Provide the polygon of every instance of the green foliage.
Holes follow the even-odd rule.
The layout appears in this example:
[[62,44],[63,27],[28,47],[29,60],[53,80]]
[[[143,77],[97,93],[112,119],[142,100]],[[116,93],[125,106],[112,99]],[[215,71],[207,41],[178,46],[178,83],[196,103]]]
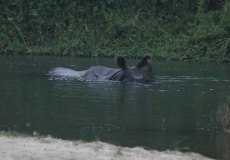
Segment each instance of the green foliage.
[[0,25],[0,52],[3,54],[40,54],[88,56],[114,56],[120,54],[132,57],[139,57],[147,53],[152,54],[155,59],[180,60],[230,61],[230,23],[229,19],[230,13],[230,3],[226,0],[211,1],[203,0],[188,1],[176,0],[155,0],[151,1],[143,0],[129,0],[125,1],[119,0],[80,0],[76,1],[64,0],[47,1],[41,0],[30,1],[26,0],[18,1],[20,0],[4,0],[0,2],[0,23],[4,25]]

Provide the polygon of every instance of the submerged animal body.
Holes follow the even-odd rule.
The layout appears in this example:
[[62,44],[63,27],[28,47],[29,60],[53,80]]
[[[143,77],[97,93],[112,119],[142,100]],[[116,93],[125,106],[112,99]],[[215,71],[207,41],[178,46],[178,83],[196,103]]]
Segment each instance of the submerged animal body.
[[110,68],[102,66],[93,66],[89,68],[89,69],[81,71],[78,71],[67,68],[62,67],[58,67],[54,68],[49,71],[49,75],[54,76],[59,76],[69,78],[73,78],[89,80],[110,80],[115,79],[117,78],[119,74],[118,73],[122,70],[120,69]]
[[[147,81],[152,80],[152,66],[144,60],[132,67],[126,67],[126,63],[124,58],[122,57],[118,57],[117,60],[117,64],[119,68],[110,68],[103,66],[93,66],[89,68],[86,70],[80,71],[76,71],[68,68],[58,67],[54,68],[49,71],[49,75],[54,76],[59,76],[68,78],[74,78],[86,80],[89,80],[96,81],[94,80],[103,81],[109,80],[114,81],[134,81],[143,82]],[[146,78],[142,73],[141,70],[144,66],[148,66],[147,72],[147,76],[149,74],[151,75]]]
[[[93,66],[89,68],[89,69],[81,71],[77,71],[72,69],[62,67],[58,67],[54,68],[49,71],[49,75],[54,76],[58,76],[68,78],[72,78],[88,80],[97,80],[102,81],[106,80],[117,81],[131,81],[140,80],[144,78],[142,74],[137,68],[133,67],[131,67],[125,72],[121,69],[110,68],[102,66]],[[124,76],[125,73],[129,75],[128,76]]]

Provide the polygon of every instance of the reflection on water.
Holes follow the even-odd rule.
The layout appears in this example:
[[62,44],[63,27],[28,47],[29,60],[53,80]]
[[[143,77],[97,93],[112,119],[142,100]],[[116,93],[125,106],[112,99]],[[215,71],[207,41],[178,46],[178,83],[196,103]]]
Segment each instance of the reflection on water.
[[230,154],[230,134],[228,134],[224,132],[220,132],[219,134],[218,132],[217,141],[217,145],[218,155],[219,155],[218,157],[223,160],[229,160]]
[[[229,94],[230,84],[230,69],[229,64],[197,63],[161,62],[153,62],[154,70],[156,81],[152,84],[129,83],[90,81],[81,81],[74,79],[60,78],[50,77],[47,73],[51,68],[59,66],[79,70],[85,69],[92,65],[99,64],[114,68],[113,59],[62,58],[58,57],[20,57],[2,56],[0,60],[0,105],[0,130],[11,130],[31,134],[35,131],[43,135],[50,135],[65,139],[79,139],[89,141],[98,140],[124,146],[142,146],[146,148],[159,150],[172,149],[197,152],[215,158],[219,156],[217,148],[218,144],[216,139],[217,135],[214,122],[216,110],[221,100],[226,98],[226,94]],[[129,64],[135,64],[137,61],[128,59]],[[224,148],[219,154],[224,153]]]

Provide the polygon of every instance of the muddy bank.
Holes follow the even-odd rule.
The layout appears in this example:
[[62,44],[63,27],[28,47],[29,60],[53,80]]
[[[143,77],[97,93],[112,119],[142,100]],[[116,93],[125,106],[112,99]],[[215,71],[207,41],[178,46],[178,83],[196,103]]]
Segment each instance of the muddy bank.
[[212,160],[196,153],[183,153],[175,151],[167,151],[161,152],[153,150],[146,150],[142,148],[138,147],[134,148],[130,148],[115,146],[110,144],[99,142],[94,142],[88,143],[77,141],[66,141],[58,139],[50,138],[45,138],[23,137],[17,137],[0,135],[0,159],[9,160],[24,160],[28,159],[35,160],[84,160],[144,160]]

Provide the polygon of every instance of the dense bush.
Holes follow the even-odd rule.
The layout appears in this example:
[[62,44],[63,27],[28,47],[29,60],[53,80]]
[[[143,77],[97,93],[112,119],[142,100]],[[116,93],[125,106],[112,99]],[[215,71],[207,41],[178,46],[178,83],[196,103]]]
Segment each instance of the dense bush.
[[90,56],[105,56],[124,55],[134,57],[138,57],[149,52],[156,59],[183,60],[227,61],[230,61],[230,3],[226,0],[154,0],[150,1],[144,0],[78,0],[74,1],[68,0],[56,0],[52,1],[38,0],[31,1],[27,0],[0,0],[0,52],[3,54],[40,54]]

